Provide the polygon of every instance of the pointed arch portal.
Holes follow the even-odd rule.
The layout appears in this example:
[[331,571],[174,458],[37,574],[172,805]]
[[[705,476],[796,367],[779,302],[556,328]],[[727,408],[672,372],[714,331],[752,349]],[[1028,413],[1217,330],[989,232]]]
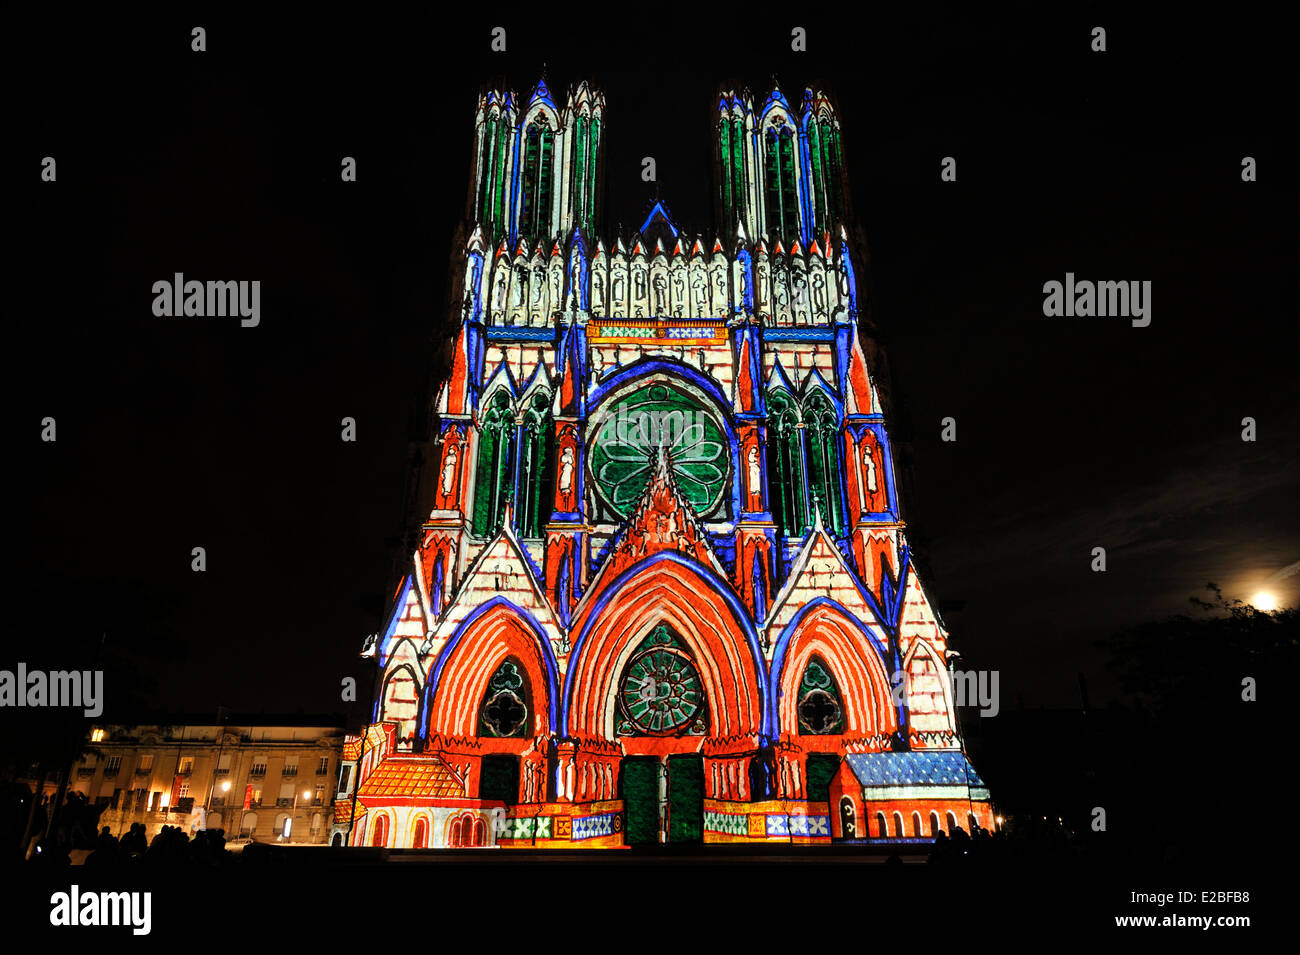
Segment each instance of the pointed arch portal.
[[564,733],[615,739],[619,681],[631,657],[657,628],[666,625],[681,641],[699,675],[708,714],[708,736],[729,736],[764,733],[765,695],[757,635],[728,583],[703,566],[672,553],[663,553],[640,564],[610,585],[592,607],[583,609],[573,628],[577,636],[566,677],[563,709]]
[[521,689],[526,686],[531,699],[523,701],[530,711],[523,735],[530,738],[550,732],[555,710],[556,669],[547,644],[539,631],[527,626],[525,612],[499,597],[490,601],[469,617],[444,648],[433,668],[430,680],[432,695],[425,724],[430,731],[453,736],[472,736],[478,731],[482,704],[493,697],[489,692],[493,678],[502,672],[503,664],[512,663],[522,667]]

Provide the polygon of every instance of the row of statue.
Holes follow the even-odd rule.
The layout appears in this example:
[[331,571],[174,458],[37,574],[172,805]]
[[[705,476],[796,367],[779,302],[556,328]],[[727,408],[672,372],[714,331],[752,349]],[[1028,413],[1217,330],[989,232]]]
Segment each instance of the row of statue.
[[612,252],[599,245],[589,260],[576,242],[569,253],[567,266],[557,244],[550,255],[544,255],[540,246],[529,256],[521,249],[512,256],[502,247],[493,255],[471,256],[466,270],[465,318],[475,317],[491,325],[545,327],[553,323],[555,313],[583,313],[600,318],[724,320],[743,310],[774,326],[822,326],[850,317],[853,307],[852,284],[841,252],[833,260],[815,243],[806,253],[796,245],[789,253],[778,244],[770,253],[762,241],[755,249],[726,254],[717,242],[709,255],[698,240],[688,252],[680,241],[670,254],[660,246],[648,253],[638,241],[629,253],[619,242]]

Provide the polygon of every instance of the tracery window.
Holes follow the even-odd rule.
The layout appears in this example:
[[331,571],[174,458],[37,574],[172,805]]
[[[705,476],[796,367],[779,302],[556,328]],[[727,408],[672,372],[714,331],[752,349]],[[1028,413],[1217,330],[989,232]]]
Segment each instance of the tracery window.
[[790,395],[783,391],[772,391],[768,397],[768,472],[773,517],[784,535],[800,536],[808,523],[804,497],[801,438],[796,407]]
[[575,220],[585,235],[591,236],[594,226],[594,208],[596,164],[600,130],[600,116],[583,116],[577,118],[573,157],[574,195],[574,208]]
[[745,132],[743,118],[724,114],[719,124],[719,144],[722,173],[723,201],[725,221],[728,227],[735,223],[738,216],[743,216],[746,193],[746,172],[744,160],[744,140]]
[[489,114],[480,127],[478,182],[476,193],[476,209],[479,221],[494,245],[505,235],[505,211],[507,200],[507,174],[509,138],[509,123],[504,116],[494,112]]
[[698,399],[668,383],[654,383],[628,393],[610,405],[590,445],[591,474],[597,499],[607,508],[621,517],[629,515],[641,498],[649,478],[657,464],[660,447],[667,451],[674,479],[685,500],[700,517],[708,516],[723,508],[730,478],[729,441],[719,416]]
[[666,625],[661,625],[644,639],[626,666],[619,686],[617,734],[623,736],[704,735],[707,725],[705,700],[701,679],[687,649]]
[[797,715],[800,735],[828,735],[842,732],[844,724],[844,710],[839,690],[828,668],[822,660],[815,656],[807,663],[798,691]]
[[511,409],[509,395],[504,391],[498,391],[488,403],[481,421],[477,459],[473,530],[478,537],[487,536],[500,528],[506,499],[511,489],[510,452],[514,426],[514,415]]
[[843,534],[843,507],[840,490],[841,473],[838,443],[840,439],[837,414],[829,399],[819,391],[815,391],[804,400],[803,418],[807,443],[808,478],[809,493],[820,512],[824,526],[836,534]]
[[526,672],[516,659],[510,658],[501,663],[489,681],[479,712],[479,724],[478,735],[499,738],[522,738],[528,736],[528,729],[530,713],[528,702],[531,698]]
[[525,135],[523,171],[523,191],[520,221],[520,233],[534,241],[551,233],[551,198],[552,194],[554,133],[543,115],[539,114],[528,127]]
[[814,227],[816,233],[831,231],[843,220],[843,206],[839,131],[831,117],[825,116],[808,123],[807,140],[812,176]]
[[793,134],[790,127],[773,125],[768,128],[766,135],[765,175],[766,207],[766,229],[771,238],[786,241],[799,233],[798,203],[795,174]]
[[541,538],[552,509],[547,494],[553,483],[553,428],[550,396],[542,391],[533,395],[523,416],[523,424],[519,486],[521,491],[516,510],[518,531],[521,537],[532,539]]

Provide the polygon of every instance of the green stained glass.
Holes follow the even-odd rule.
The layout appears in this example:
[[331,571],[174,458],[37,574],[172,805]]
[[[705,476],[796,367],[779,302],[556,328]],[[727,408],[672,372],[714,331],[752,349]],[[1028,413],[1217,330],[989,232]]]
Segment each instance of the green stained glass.
[[605,505],[623,517],[629,515],[641,497],[657,461],[659,446],[667,448],[673,474],[683,498],[701,517],[715,510],[725,494],[730,468],[729,444],[719,419],[699,401],[668,384],[656,383],[639,389],[618,400],[609,411],[592,442],[590,456],[593,487]]
[[819,507],[824,526],[835,533],[843,533],[843,511],[840,490],[840,469],[838,447],[840,436],[837,418],[834,409],[824,395],[814,392],[804,404],[804,415],[810,492]]
[[578,119],[575,146],[575,161],[573,169],[574,181],[574,205],[575,219],[580,227],[585,229],[587,224],[585,215],[587,179],[586,170],[589,148],[589,121],[584,117]]
[[816,229],[820,233],[827,225],[825,190],[825,176],[823,166],[823,154],[818,123],[814,121],[808,124],[808,149],[812,174],[812,189],[814,201],[814,221]]
[[785,391],[772,391],[768,397],[769,419],[768,452],[769,456],[769,486],[772,494],[774,517],[784,533],[793,536],[801,536],[808,522],[802,473],[802,456],[796,409],[792,399]]
[[725,219],[728,224],[734,217],[734,210],[732,194],[733,173],[731,156],[730,133],[730,122],[724,118],[719,125],[720,145],[720,152],[722,168],[721,176],[723,192],[723,207]]
[[507,202],[507,143],[508,137],[507,124],[502,120],[497,127],[497,145],[494,170],[495,184],[495,198],[492,211],[494,241],[499,241],[505,230],[505,213]]
[[553,480],[552,425],[549,396],[543,392],[532,397],[531,406],[524,416],[523,445],[524,458],[521,463],[520,486],[522,490],[516,515],[521,536],[530,539],[541,538],[551,510],[547,492]]
[[779,170],[778,137],[776,129],[769,129],[766,137],[767,147],[765,153],[765,198],[766,228],[772,241],[781,238],[781,202]]
[[842,222],[844,213],[843,205],[842,176],[842,160],[839,130],[828,122],[823,125],[828,143],[829,163],[831,186],[830,193],[832,210],[836,223]]
[[781,222],[783,236],[794,236],[798,231],[798,203],[795,179],[792,136],[790,131],[787,127],[781,131],[779,142],[780,168]]
[[702,733],[704,729],[704,694],[700,678],[686,650],[665,626],[660,626],[640,646],[625,670],[619,693],[619,705],[622,716],[619,729],[621,735],[664,735],[681,732]]
[[473,532],[480,537],[493,533],[500,527],[505,501],[510,491],[510,449],[513,426],[509,397],[503,392],[497,392],[484,413],[479,438],[474,501]]
[[842,732],[844,723],[843,708],[839,691],[829,670],[819,658],[814,656],[805,669],[798,692],[797,714],[801,734],[822,735]]
[[586,193],[586,207],[584,211],[584,217],[589,233],[594,232],[595,222],[596,167],[599,154],[600,124],[600,117],[593,117],[591,121],[591,130],[588,167],[587,171],[588,183]]
[[733,197],[738,212],[746,207],[746,173],[743,156],[744,122],[740,119],[733,119],[732,128],[731,147],[732,153]]
[[543,127],[540,136],[540,165],[538,173],[538,197],[536,205],[536,217],[534,227],[534,236],[539,237],[549,235],[551,230],[552,161],[553,135],[549,128]]
[[523,207],[520,219],[522,232],[532,240],[551,234],[551,216],[553,133],[540,115],[530,126],[527,132],[525,147],[523,195]]

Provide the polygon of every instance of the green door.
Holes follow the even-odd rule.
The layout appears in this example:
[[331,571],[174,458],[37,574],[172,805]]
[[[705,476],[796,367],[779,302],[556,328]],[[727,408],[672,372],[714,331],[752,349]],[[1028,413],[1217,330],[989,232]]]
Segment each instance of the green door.
[[632,757],[623,759],[621,766],[622,795],[626,813],[626,842],[630,845],[658,843],[658,760],[654,758],[640,758]]
[[703,759],[699,754],[678,754],[668,758],[668,778],[669,816],[668,837],[670,842],[702,842],[703,794],[704,784]]
[[807,793],[809,801],[829,801],[829,786],[839,766],[840,757],[834,754],[818,753],[808,754],[806,761],[807,779]]
[[509,805],[517,804],[519,791],[520,760],[518,756],[494,754],[483,757],[481,768],[479,798],[486,800],[500,800]]

